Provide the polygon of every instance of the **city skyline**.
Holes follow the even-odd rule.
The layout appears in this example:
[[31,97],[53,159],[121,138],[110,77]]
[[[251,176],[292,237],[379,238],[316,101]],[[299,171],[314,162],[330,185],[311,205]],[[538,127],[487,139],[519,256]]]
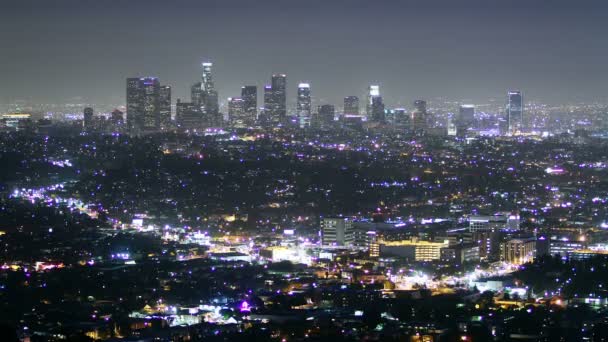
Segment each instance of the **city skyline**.
[[[83,97],[89,103],[124,103],[123,80],[133,75],[158,77],[172,87],[173,98],[187,98],[190,83],[200,77],[199,63],[207,59],[214,63],[214,80],[222,102],[237,95],[242,85],[257,85],[261,90],[270,74],[285,73],[290,78],[287,94],[296,94],[299,80],[307,80],[314,88],[313,103],[330,103],[338,105],[347,94],[362,96],[368,84],[380,84],[384,101],[395,106],[411,103],[413,99],[441,97],[469,100],[474,103],[501,96],[509,89],[519,89],[535,98],[562,103],[605,99],[607,66],[603,62],[607,48],[598,43],[607,31],[601,20],[607,6],[594,0],[575,5],[560,1],[550,3],[517,1],[499,5],[487,5],[474,1],[461,2],[457,5],[444,1],[431,1],[423,5],[412,2],[386,1],[375,7],[362,1],[338,2],[319,7],[316,1],[305,4],[285,4],[272,1],[253,4],[242,1],[207,2],[178,1],[167,4],[156,1],[133,1],[128,4],[63,0],[52,4],[33,0],[4,4],[0,15],[1,39],[11,47],[0,59],[0,103],[23,99],[38,103]],[[230,25],[222,25],[217,18],[230,17]],[[133,20],[148,24],[133,27],[126,24]],[[296,98],[288,96],[288,104],[293,106]],[[201,21],[195,16],[212,13]],[[31,18],[26,26],[19,25],[25,18]],[[23,29],[10,30],[18,25]]]
[[102,341],[309,342],[606,341],[608,334],[608,87],[607,0],[513,0],[507,1],[455,0],[4,0],[0,6],[0,240],[0,335],[3,341]]

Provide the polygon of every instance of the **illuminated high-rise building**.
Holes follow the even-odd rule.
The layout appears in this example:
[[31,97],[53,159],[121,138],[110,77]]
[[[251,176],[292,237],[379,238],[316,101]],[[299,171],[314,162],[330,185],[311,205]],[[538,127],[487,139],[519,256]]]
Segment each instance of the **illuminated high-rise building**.
[[373,122],[380,123],[385,123],[386,120],[385,115],[385,108],[382,97],[380,96],[373,96],[371,100],[372,101],[371,108],[371,117],[367,118]]
[[211,62],[203,62],[202,65],[203,70],[202,75],[202,87],[203,91],[207,92],[215,89],[212,73],[212,69],[213,65]]
[[156,131],[160,129],[160,84],[158,78],[152,77],[147,77],[143,78],[131,78],[127,79],[127,92],[126,96],[127,102],[127,118],[129,130],[134,134],[140,134],[145,132]]
[[143,99],[144,103],[143,124],[143,131],[154,131],[160,129],[160,84],[158,78],[147,77],[143,79]]
[[243,86],[241,89],[241,97],[243,101],[244,108],[245,114],[247,118],[248,125],[253,125],[257,119],[257,86]]
[[286,88],[287,82],[285,74],[273,74],[271,80],[272,100],[270,104],[270,121],[273,123],[280,123],[285,121],[287,115],[286,102],[287,95],[286,92]]
[[405,108],[396,108],[392,110],[392,123],[397,126],[402,128],[407,127],[409,126],[410,122],[410,118],[409,114]]
[[456,136],[458,132],[457,133],[457,128],[455,123],[454,114],[452,113],[448,113],[447,118],[446,129],[448,137],[449,136]]
[[416,112],[420,112],[426,114],[427,112],[427,105],[426,101],[422,100],[418,100],[414,101],[414,108]]
[[514,134],[523,130],[523,113],[524,109],[523,102],[523,96],[521,91],[514,90],[516,91],[508,91],[507,98],[507,104],[506,108],[507,118],[507,129],[509,134]]
[[110,121],[110,127],[113,132],[122,132],[125,128],[124,114],[121,110],[116,109],[115,110],[111,112]]
[[304,128],[310,126],[311,114],[311,100],[310,85],[307,83],[301,83],[298,85],[297,100],[297,111],[298,121],[300,128]]
[[457,119],[455,123],[457,132],[458,135],[462,136],[466,135],[467,130],[471,129],[473,127],[475,119],[474,117],[475,113],[475,106],[468,104],[463,104],[459,106],[459,111]]
[[204,105],[204,94],[201,82],[198,82],[191,86],[191,103],[193,103],[197,105],[202,109],[204,108],[200,107]]
[[204,124],[202,120],[202,113],[198,104],[190,102],[182,102],[178,99],[176,103],[176,115],[175,119],[177,127],[182,130],[194,130],[202,128]]
[[130,132],[135,133],[142,126],[141,122],[143,113],[143,98],[141,82],[141,78],[128,78],[126,85],[126,105],[127,125]]
[[332,105],[327,105],[329,104],[325,105],[322,105],[318,107],[318,111],[316,119],[315,126],[327,127],[331,127],[334,123],[335,117],[335,107]]
[[88,108],[84,108],[83,115],[83,130],[86,131],[92,131],[93,121],[94,112],[93,108],[87,107]]
[[274,107],[273,100],[274,100],[273,96],[272,87],[271,85],[265,85],[263,95],[263,110],[260,116],[259,121],[264,124],[268,124],[271,123],[271,118],[272,110]]
[[241,128],[247,127],[250,123],[246,114],[245,109],[245,103],[243,99],[234,97],[236,98],[228,98],[228,111],[230,124],[234,127]]
[[160,123],[161,129],[166,130],[170,128],[172,123],[171,118],[171,86],[160,86],[160,98],[159,102],[160,110]]
[[415,100],[414,103],[414,110],[412,113],[411,123],[412,125],[412,132],[416,135],[424,135],[427,129],[427,105],[426,101],[422,100]]
[[219,101],[218,92],[215,90],[209,90],[205,95],[205,103],[204,110],[205,120],[212,126],[222,126],[223,117],[219,111]]
[[372,112],[373,98],[375,97],[379,97],[380,95],[379,85],[370,85],[368,89],[367,100],[366,109],[366,113],[368,117],[368,118],[372,117]]
[[346,115],[358,115],[360,114],[359,105],[359,98],[356,96],[348,96],[344,98],[344,107],[343,114]]
[[207,126],[220,126],[222,123],[222,117],[219,111],[219,95],[215,87],[212,71],[213,64],[210,62],[204,62],[202,65],[203,72],[202,73],[202,80],[201,85],[202,99],[201,108]]

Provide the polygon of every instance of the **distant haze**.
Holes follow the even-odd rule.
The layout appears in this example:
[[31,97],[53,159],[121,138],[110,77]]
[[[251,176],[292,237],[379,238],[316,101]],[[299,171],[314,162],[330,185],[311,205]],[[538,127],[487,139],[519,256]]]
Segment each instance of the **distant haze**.
[[274,71],[288,74],[288,98],[294,102],[298,82],[310,82],[315,104],[326,103],[340,105],[343,97],[349,95],[362,96],[367,85],[377,82],[388,106],[407,105],[414,99],[440,96],[477,101],[503,96],[509,88],[524,90],[525,95],[553,102],[604,100],[608,92],[608,1],[508,1],[430,0],[425,1],[339,0],[274,1],[258,0],[133,0],[127,1],[91,0],[1,0],[0,8],[0,102],[26,98],[36,102],[60,102],[79,95],[93,103],[124,103],[125,77],[154,75],[174,88],[174,96],[189,99],[189,86],[200,79],[200,61],[213,60],[215,82],[221,98],[239,96],[241,85],[259,85],[258,93]]

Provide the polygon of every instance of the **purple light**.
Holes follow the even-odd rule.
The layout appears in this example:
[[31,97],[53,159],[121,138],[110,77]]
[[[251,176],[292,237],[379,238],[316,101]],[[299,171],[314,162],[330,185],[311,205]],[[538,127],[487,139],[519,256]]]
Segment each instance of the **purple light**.
[[243,301],[241,304],[240,309],[241,312],[250,312],[251,310],[249,303],[247,301]]

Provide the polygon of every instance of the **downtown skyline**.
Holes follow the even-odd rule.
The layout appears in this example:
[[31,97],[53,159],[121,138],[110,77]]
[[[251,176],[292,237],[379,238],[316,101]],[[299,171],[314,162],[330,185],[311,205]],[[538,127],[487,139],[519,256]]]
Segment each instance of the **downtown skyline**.
[[147,0],[1,0],[0,5],[0,306],[1,341],[99,341],[310,342],[607,341],[608,333],[608,44],[607,0]]

